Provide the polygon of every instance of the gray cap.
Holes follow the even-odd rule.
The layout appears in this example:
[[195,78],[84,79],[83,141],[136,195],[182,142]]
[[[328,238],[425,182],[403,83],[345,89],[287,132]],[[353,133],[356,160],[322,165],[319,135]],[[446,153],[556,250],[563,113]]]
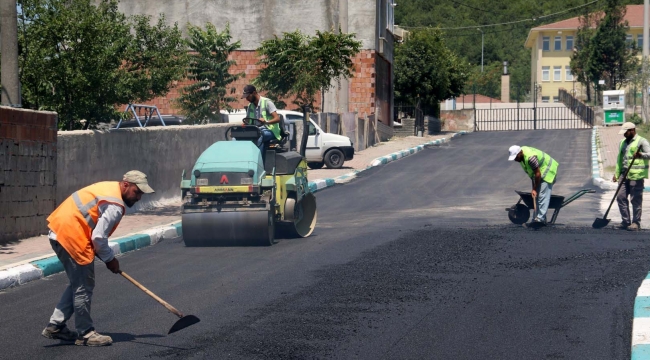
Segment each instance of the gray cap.
[[134,184],[144,193],[154,193],[154,190],[149,186],[148,182],[147,177],[143,172],[136,170],[132,170],[124,174],[123,180]]
[[622,126],[620,131],[619,132],[620,135],[625,134],[626,131],[631,129],[635,129],[635,124],[631,122],[625,122]]

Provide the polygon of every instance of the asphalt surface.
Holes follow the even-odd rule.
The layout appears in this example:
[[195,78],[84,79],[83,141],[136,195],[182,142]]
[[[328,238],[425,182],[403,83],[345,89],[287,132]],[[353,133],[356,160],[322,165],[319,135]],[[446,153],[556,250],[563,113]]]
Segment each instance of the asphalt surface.
[[534,146],[547,151],[560,163],[560,176],[553,193],[565,196],[590,185],[590,130],[474,133],[363,173],[350,183],[317,193],[319,215],[318,226],[311,238],[283,240],[271,247],[185,248],[182,242],[165,242],[119,257],[122,269],[183,312],[201,317],[200,323],[169,336],[165,335],[177,318],[118,275],[97,264],[97,278],[92,311],[97,331],[112,336],[115,342],[110,348],[83,348],[42,338],[40,333],[65,286],[65,275],[57,275],[0,293],[0,317],[5,336],[0,337],[1,359],[61,359],[87,356],[97,359],[326,359],[629,359],[634,298],[638,287],[648,272],[650,252],[646,232],[633,233],[606,229],[595,231],[590,226],[597,214],[599,194],[587,194],[561,211],[557,225],[536,231],[509,223],[504,209],[518,200],[514,190],[529,190],[530,182],[518,164],[507,161],[507,148],[513,144]]

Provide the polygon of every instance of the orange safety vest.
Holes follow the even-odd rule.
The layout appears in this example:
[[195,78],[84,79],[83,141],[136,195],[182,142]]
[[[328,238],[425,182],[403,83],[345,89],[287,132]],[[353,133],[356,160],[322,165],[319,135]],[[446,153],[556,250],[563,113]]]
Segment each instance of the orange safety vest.
[[[94,261],[95,253],[92,242],[91,236],[99,217],[99,206],[103,203],[113,203],[121,206],[123,215],[125,210],[125,205],[122,199],[119,182],[99,182],[77,191],[67,198],[47,219],[49,228],[56,234],[58,242],[79,265],[87,265]],[[109,236],[118,226],[119,220],[111,230]]]

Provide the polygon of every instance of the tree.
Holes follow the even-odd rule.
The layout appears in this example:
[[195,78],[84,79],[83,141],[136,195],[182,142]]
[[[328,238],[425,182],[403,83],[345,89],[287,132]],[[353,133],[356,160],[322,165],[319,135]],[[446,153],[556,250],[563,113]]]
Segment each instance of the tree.
[[446,46],[439,29],[427,29],[413,32],[407,40],[395,47],[395,86],[396,100],[415,104],[420,100],[422,106],[430,107],[437,109],[440,101],[461,95],[465,84],[469,76],[469,65]]
[[[303,34],[298,30],[288,33],[284,33],[282,39],[276,36],[272,39],[263,41],[257,51],[261,58],[258,63],[264,66],[259,75],[253,82],[257,86],[262,90],[266,90],[271,98],[277,99],[282,98],[295,97],[294,104],[298,106],[306,105],[313,106],[316,94],[320,91],[326,92],[335,80],[352,77],[353,64],[352,59],[360,51],[361,42],[355,40],[355,34],[341,33],[340,29],[336,33],[332,31],[317,31],[314,37]],[[283,102],[277,101],[279,106],[284,106]]]
[[233,43],[228,24],[223,32],[218,32],[213,24],[207,23],[204,31],[199,27],[188,25],[189,38],[187,42],[188,46],[193,53],[190,57],[190,61],[187,70],[187,78],[196,82],[181,89],[181,96],[177,99],[177,103],[191,123],[201,123],[219,121],[221,109],[233,110],[229,103],[238,100],[226,94],[236,92],[233,86],[228,92],[228,85],[245,75],[243,73],[231,74],[228,69],[237,62],[228,59],[230,54],[241,47],[240,41]]
[[628,84],[630,74],[638,68],[638,61],[636,57],[638,50],[634,45],[626,42],[626,35],[629,29],[628,23],[624,19],[626,10],[625,6],[621,5],[620,0],[607,0],[604,12],[604,17],[598,22],[598,26],[592,38],[589,47],[589,58],[587,68],[590,78],[599,91],[600,87],[598,80],[605,80],[605,88],[612,90],[618,89]]
[[22,11],[19,32],[21,79],[25,107],[56,111],[59,115],[61,128],[72,130],[82,128],[80,120],[85,119],[84,129],[120,116],[116,105],[149,100],[167,93],[173,81],[182,79],[186,55],[180,31],[176,25],[169,27],[165,24],[163,15],[155,26],[149,25],[150,17],[138,16],[128,19],[117,10],[117,0],[21,0],[20,5]]
[[593,37],[594,31],[592,28],[593,20],[592,17],[594,16],[587,11],[580,19],[580,26],[576,35],[576,40],[570,62],[571,72],[575,76],[576,80],[586,87],[587,91],[587,101],[591,101],[591,95],[590,86],[591,82],[589,74],[589,56],[591,52],[591,40]]

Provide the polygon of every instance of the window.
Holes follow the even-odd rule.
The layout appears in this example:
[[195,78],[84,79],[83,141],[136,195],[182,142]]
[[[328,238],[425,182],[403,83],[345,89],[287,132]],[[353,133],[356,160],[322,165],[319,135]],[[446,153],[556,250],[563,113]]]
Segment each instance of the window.
[[637,45],[639,49],[642,49],[643,45],[643,35],[641,34],[639,35],[637,35]]
[[548,66],[543,66],[542,69],[542,81],[550,81],[550,67]]
[[561,81],[561,66],[554,66],[553,81]]
[[559,101],[559,96],[554,96],[553,99],[553,103],[558,103]]
[[565,66],[565,80],[568,81],[573,81],[573,75],[570,66]]
[[312,123],[309,123],[308,135],[316,135],[316,129]]
[[633,36],[631,34],[627,34],[626,37],[626,44],[628,48],[631,48],[633,44]]
[[561,51],[562,49],[562,40],[561,36],[556,36],[554,40],[554,50],[557,51]]
[[393,0],[390,0],[386,1],[386,29],[387,29],[392,33],[394,33],[394,11]]
[[572,36],[566,36],[566,50],[569,51],[573,51],[574,45],[574,37]]
[[549,51],[550,49],[550,37],[543,37],[542,41],[543,43],[543,51]]
[[542,102],[544,103],[548,103],[549,101],[549,96],[542,96]]

